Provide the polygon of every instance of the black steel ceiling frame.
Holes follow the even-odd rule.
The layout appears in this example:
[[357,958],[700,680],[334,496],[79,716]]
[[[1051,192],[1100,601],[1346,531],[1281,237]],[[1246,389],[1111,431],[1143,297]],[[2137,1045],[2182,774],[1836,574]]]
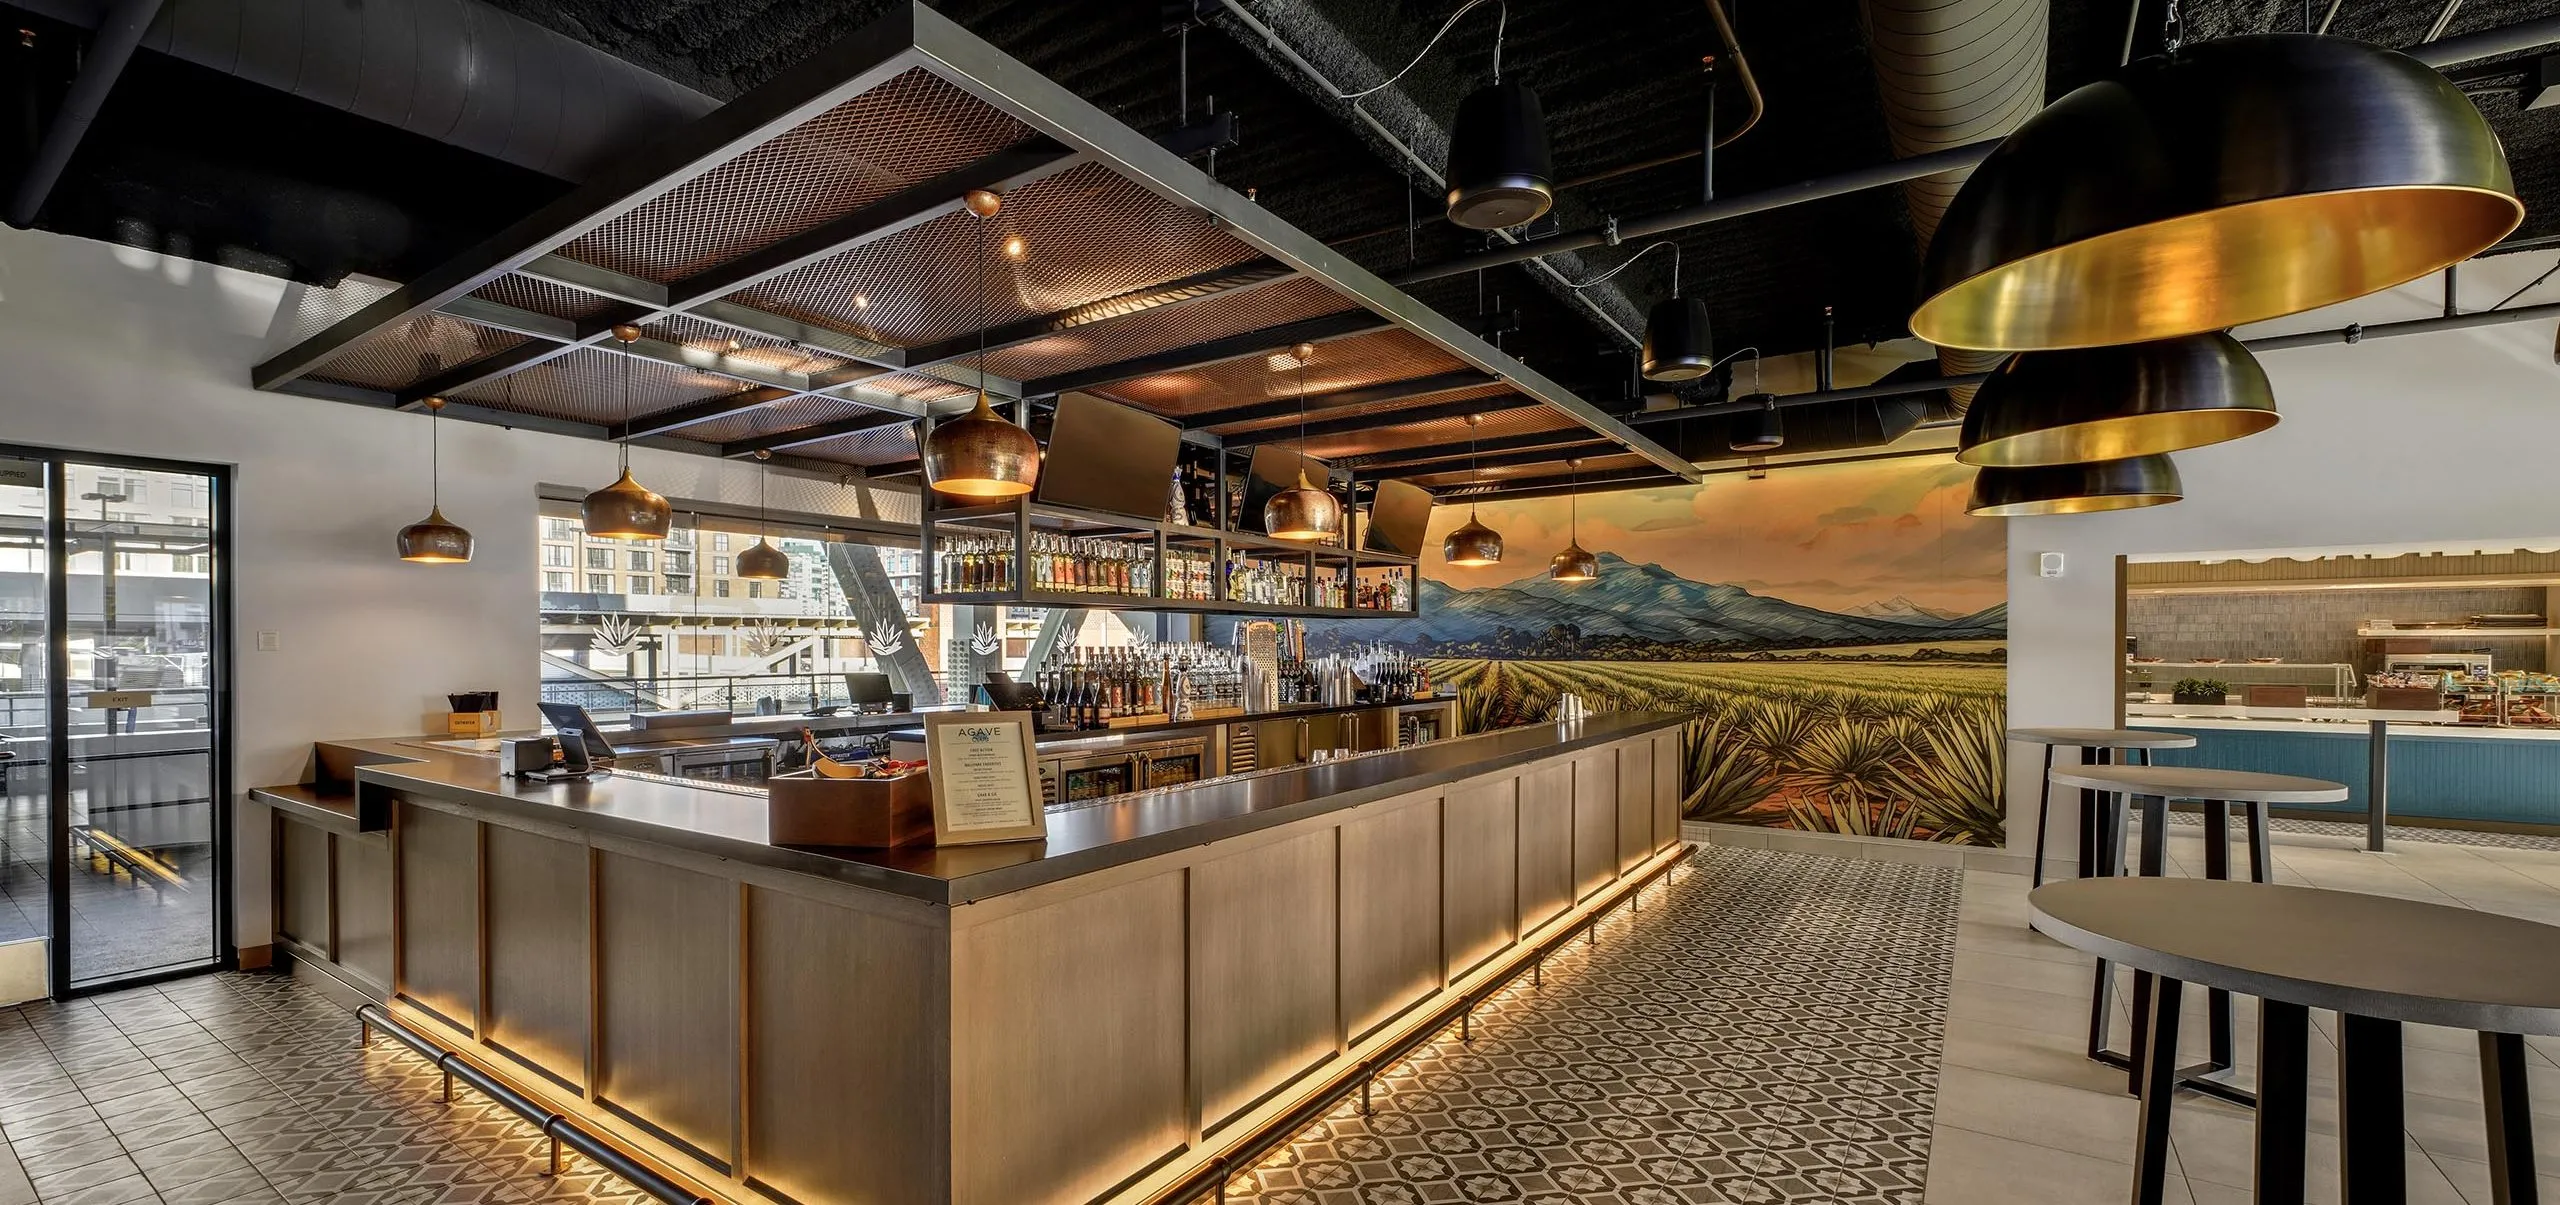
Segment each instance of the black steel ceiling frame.
[[1538,406],[1538,401],[1513,395],[1503,397],[1464,399],[1379,413],[1308,422],[1303,425],[1281,424],[1260,430],[1228,435],[1222,442],[1229,448],[1245,448],[1271,443],[1281,443],[1367,431],[1476,414],[1492,414]]
[[[1462,369],[1379,384],[1354,387],[1307,395],[1302,404],[1311,415],[1330,410],[1408,400],[1498,384],[1498,378],[1476,369]],[[1189,429],[1223,427],[1297,415],[1302,403],[1294,397],[1226,408],[1185,416],[1182,423]],[[1395,421],[1384,412],[1377,415],[1381,425]],[[1504,408],[1493,404],[1500,399],[1480,399],[1491,408]]]
[[1420,471],[1428,473],[1444,473],[1481,456],[1481,467],[1495,467],[1500,464],[1535,463],[1529,460],[1497,460],[1493,456],[1532,449],[1576,447],[1591,443],[1595,437],[1581,429],[1569,428],[1537,431],[1464,442],[1385,449],[1348,458],[1342,462],[1363,472],[1392,476],[1426,465],[1434,466]]
[[1053,81],[1029,69],[935,11],[911,3],[899,10],[895,21],[912,29],[916,50],[939,76],[1006,112],[1022,123],[1106,162],[1141,187],[1182,208],[1211,216],[1231,234],[1299,274],[1312,278],[1472,366],[1509,382],[1515,390],[1568,416],[1670,472],[1687,478],[1697,471],[1687,461],[1334,250],[1209,177],[1198,168]]

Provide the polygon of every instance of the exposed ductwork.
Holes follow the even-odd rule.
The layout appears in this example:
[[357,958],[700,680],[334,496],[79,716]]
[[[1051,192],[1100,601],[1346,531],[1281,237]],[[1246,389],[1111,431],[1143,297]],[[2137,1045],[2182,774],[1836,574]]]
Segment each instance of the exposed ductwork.
[[[582,181],[610,159],[660,132],[709,113],[719,101],[540,26],[471,0],[165,0],[141,47],[563,180]],[[17,0],[21,5],[50,18],[94,30],[105,17],[110,0]]]
[[[1898,159],[2004,137],[2044,106],[2050,0],[1862,0],[1862,9],[1889,134]],[[1904,184],[1909,214],[1919,248],[1924,251],[1946,209],[1972,170],[1964,167]],[[1944,376],[1965,376],[1989,371],[2005,358],[2001,353],[1940,349],[1939,364]],[[1976,386],[1949,390],[1959,410],[1968,404]]]

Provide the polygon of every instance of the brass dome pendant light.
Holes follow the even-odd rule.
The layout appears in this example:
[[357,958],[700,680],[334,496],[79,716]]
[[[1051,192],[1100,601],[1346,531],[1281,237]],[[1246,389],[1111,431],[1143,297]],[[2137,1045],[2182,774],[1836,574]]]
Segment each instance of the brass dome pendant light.
[[396,539],[400,560],[432,564],[466,563],[471,561],[475,542],[470,532],[446,519],[440,508],[440,414],[446,403],[442,397],[428,397],[422,402],[431,414],[431,508],[429,516],[400,530]]
[[[994,311],[991,276],[992,251],[982,246],[981,266],[982,298],[985,313],[980,324],[979,373],[981,380],[974,408],[966,415],[937,424],[927,438],[921,459],[927,480],[937,492],[966,498],[1003,499],[1030,493],[1038,481],[1041,453],[1036,439],[1024,428],[999,416],[991,407],[986,387],[986,330]],[[965,208],[982,219],[991,219],[1001,210],[1001,198],[987,190],[970,190],[964,197]]]
[[2023,353],[2013,356],[1983,384],[1965,416],[1957,460],[1979,467],[2022,467],[2123,459],[2210,445],[2267,430],[2279,421],[2269,378],[2244,345],[2224,332],[2110,347]]
[[2117,78],[2081,87],[2030,118],[1975,169],[1950,206],[1925,256],[1923,301],[1910,320],[1913,334],[1942,347],[2018,351],[2100,346],[2172,338],[2298,313],[2369,294],[2437,271],[2493,245],[2520,224],[2522,213],[2502,147],[2470,99],[2442,75],[2408,55],[2340,38],[2309,34],[2265,34],[2212,40],[2132,63]]
[[[1503,539],[1499,532],[1481,523],[1477,516],[1475,504],[1471,501],[1468,521],[1444,538],[1442,552],[1444,563],[1458,567],[1481,567],[1500,563],[1504,551]],[[1465,418],[1470,430],[1470,476],[1478,471],[1476,450],[1477,430],[1482,421],[1481,413],[1471,413]]]
[[1567,547],[1551,558],[1548,574],[1552,580],[1562,583],[1579,583],[1595,580],[1598,573],[1598,559],[1578,544],[1578,470],[1583,460],[1574,458],[1567,460],[1569,471],[1569,541]]
[[2176,466],[2165,454],[2095,462],[2018,468],[1984,468],[1978,472],[1966,511],[1968,515],[2004,517],[2074,514],[2140,508],[2176,502],[2184,496]]
[[1297,387],[1299,415],[1298,470],[1295,485],[1274,495],[1265,505],[1263,516],[1265,532],[1274,539],[1310,542],[1331,539],[1342,531],[1343,515],[1341,504],[1329,491],[1314,487],[1306,473],[1306,446],[1305,369],[1315,350],[1313,344],[1299,343],[1292,350],[1298,374]]
[[[587,536],[637,541],[662,540],[670,533],[673,512],[666,498],[638,483],[630,471],[628,437],[618,440],[621,473],[615,482],[587,495],[582,504],[582,525]],[[622,422],[625,431],[629,430],[632,356],[628,348],[642,336],[639,326],[619,323],[612,328],[613,337],[624,345],[623,362]]]
[[735,561],[736,575],[742,579],[757,580],[784,580],[790,575],[790,563],[787,554],[766,540],[766,528],[768,517],[770,451],[760,450],[754,453],[759,465],[759,531],[756,543],[740,552]]

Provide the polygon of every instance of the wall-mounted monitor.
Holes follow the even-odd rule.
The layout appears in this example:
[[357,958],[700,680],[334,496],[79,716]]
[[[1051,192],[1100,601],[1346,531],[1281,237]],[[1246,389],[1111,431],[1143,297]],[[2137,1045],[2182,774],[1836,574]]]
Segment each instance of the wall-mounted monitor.
[[1054,505],[1103,511],[1145,519],[1161,519],[1166,511],[1182,430],[1177,424],[1085,393],[1060,394],[1037,488],[1038,501]]
[[1255,448],[1248,471],[1241,513],[1236,516],[1234,526],[1237,530],[1267,535],[1263,520],[1264,507],[1274,495],[1294,486],[1302,464],[1309,482],[1322,489],[1328,480],[1329,468],[1323,461],[1312,458],[1302,460],[1295,448],[1276,444],[1265,444]]
[[1427,491],[1406,481],[1388,479],[1379,481],[1369,510],[1363,545],[1363,549],[1420,558],[1435,498]]

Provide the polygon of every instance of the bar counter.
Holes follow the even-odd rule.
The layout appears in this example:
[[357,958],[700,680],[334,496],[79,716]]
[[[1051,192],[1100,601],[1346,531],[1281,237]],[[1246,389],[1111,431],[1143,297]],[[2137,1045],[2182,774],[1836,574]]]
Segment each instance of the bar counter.
[[1142,1202],[1270,1125],[1678,856],[1679,716],[1606,714],[1126,796],[1049,815],[1045,842],[830,850],[769,843],[761,793],[631,776],[552,786],[500,778],[493,759],[413,738],[324,744],[315,783],[252,792],[277,807],[279,951],[316,980],[386,1004],[394,1017],[714,1199],[905,1203]]

